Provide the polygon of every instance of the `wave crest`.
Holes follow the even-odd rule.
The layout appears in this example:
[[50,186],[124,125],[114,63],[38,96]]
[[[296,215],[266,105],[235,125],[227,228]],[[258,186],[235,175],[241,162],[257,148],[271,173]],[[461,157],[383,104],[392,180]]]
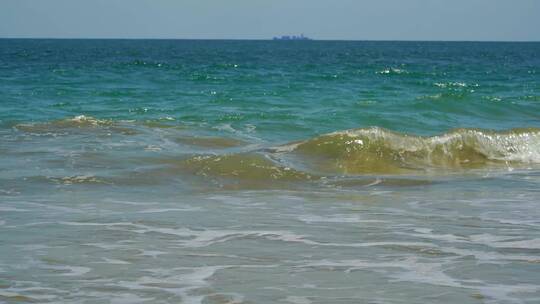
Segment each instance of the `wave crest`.
[[471,129],[458,129],[442,135],[427,137],[411,135],[394,132],[377,127],[342,131],[323,135],[304,141],[280,147],[276,150],[309,159],[308,164],[315,165],[315,169],[346,174],[377,173],[391,174],[396,173],[411,173],[419,170],[434,169],[469,169],[514,164],[540,163],[540,129],[516,129],[500,132]]
[[128,128],[119,126],[118,123],[112,120],[104,119],[98,119],[90,116],[79,115],[75,117],[40,123],[27,123],[15,125],[15,128],[21,131],[33,134],[63,135],[81,132],[89,132],[102,130],[114,132],[126,135],[131,135],[136,134],[135,130]]

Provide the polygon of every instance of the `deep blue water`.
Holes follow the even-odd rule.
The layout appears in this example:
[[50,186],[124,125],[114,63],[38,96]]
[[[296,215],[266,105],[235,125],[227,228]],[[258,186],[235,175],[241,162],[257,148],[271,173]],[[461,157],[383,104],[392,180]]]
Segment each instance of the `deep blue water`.
[[[399,131],[423,134],[431,134],[461,127],[500,129],[539,125],[539,90],[540,43],[362,42],[344,42],[312,41],[304,42],[256,41],[35,40],[4,40],[0,41],[2,105],[1,121],[5,123],[54,120],[83,114],[99,118],[145,120],[172,117],[180,124],[229,124],[240,129],[247,124],[254,125],[263,138],[288,140],[292,137],[300,138],[343,129],[377,126]],[[275,135],[285,130],[287,134]]]

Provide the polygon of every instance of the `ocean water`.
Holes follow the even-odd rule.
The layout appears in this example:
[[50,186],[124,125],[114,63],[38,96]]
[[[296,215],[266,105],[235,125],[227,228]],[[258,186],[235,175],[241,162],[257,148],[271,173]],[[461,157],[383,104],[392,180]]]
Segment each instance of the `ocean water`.
[[404,42],[116,40],[1,40],[0,48],[0,303],[540,303],[540,43]]

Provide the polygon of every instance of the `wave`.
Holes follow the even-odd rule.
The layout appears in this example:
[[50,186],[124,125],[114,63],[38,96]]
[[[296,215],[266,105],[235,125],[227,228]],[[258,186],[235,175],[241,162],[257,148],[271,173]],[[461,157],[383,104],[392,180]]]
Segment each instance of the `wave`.
[[178,137],[173,140],[176,142],[182,144],[201,147],[206,148],[231,148],[246,145],[246,143],[240,140],[232,138],[216,137],[187,136],[182,137]]
[[385,174],[402,173],[411,173],[433,169],[445,169],[449,170],[483,168],[491,166],[518,166],[526,164],[540,163],[540,129],[514,129],[501,132],[472,129],[458,129],[442,135],[426,137],[399,133],[376,127],[362,129],[348,130],[322,135],[308,140],[277,147],[274,151],[280,153],[292,154],[303,159],[308,166],[321,171],[346,174],[381,173]]
[[104,119],[99,119],[89,116],[79,115],[75,117],[40,123],[27,123],[15,125],[15,128],[21,131],[33,134],[38,134],[63,135],[81,132],[100,131],[111,131],[125,135],[133,135],[138,133],[130,128],[120,126],[119,123],[112,120]]
[[367,187],[375,185],[402,186],[418,186],[431,185],[433,181],[420,178],[426,174],[432,175],[460,172],[473,169],[502,169],[527,168],[540,163],[540,129],[517,129],[500,132],[470,129],[458,129],[442,135],[427,137],[399,133],[376,127],[371,128],[341,131],[319,136],[303,141],[291,143],[269,149],[234,154],[197,156],[179,162],[181,172],[202,177],[226,188],[267,188],[294,187],[302,184],[314,182],[321,186],[340,187]]
[[[277,188],[314,182],[322,186],[351,187],[377,185],[421,185],[431,183],[425,180],[426,174],[461,173],[476,169],[487,170],[540,168],[540,128],[527,128],[498,131],[475,129],[458,129],[434,136],[421,136],[396,132],[378,127],[346,130],[321,135],[309,139],[263,149],[253,149],[249,142],[233,138],[204,136],[197,136],[197,130],[176,130],[174,124],[170,133],[159,126],[146,126],[146,122],[105,120],[82,115],[71,118],[41,123],[15,125],[17,129],[25,132],[48,135],[77,134],[90,132],[97,135],[118,133],[125,135],[141,134],[165,138],[165,142],[176,144],[173,154],[155,153],[158,166],[145,173],[152,180],[180,175],[201,178],[207,182],[229,187]],[[77,176],[56,180],[60,184],[104,183],[96,179]],[[145,179],[130,176],[124,180],[107,180],[106,184],[137,182],[146,183]],[[190,154],[204,149],[213,155]],[[194,146],[199,148],[184,150],[185,146]],[[141,163],[148,163],[147,158]]]
[[67,128],[74,127],[89,127],[108,126],[113,124],[112,120],[99,119],[89,116],[84,115],[80,115],[70,118],[63,119],[45,123],[33,124],[20,124],[16,126],[21,129],[28,128],[35,126],[43,126],[47,125],[52,126],[63,127]]
[[196,156],[181,162],[178,167],[182,171],[206,178],[210,178],[222,187],[233,189],[234,188],[280,188],[284,186],[288,183],[303,182],[314,180],[319,178],[308,173],[285,166],[263,154],[255,153],[237,153],[239,154],[204,156]]

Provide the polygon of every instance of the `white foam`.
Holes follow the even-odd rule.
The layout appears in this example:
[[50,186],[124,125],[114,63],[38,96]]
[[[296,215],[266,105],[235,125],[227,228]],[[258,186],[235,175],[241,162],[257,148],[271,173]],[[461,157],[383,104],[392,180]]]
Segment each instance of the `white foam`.
[[507,241],[501,242],[489,243],[489,246],[500,248],[506,248],[527,249],[540,249],[540,239],[536,238],[536,239],[525,240],[515,241]]
[[311,304],[312,302],[308,297],[300,296],[287,296],[286,298],[282,300],[282,301],[295,304]]
[[116,293],[112,296],[111,296],[109,300],[111,304],[122,304],[141,303],[147,303],[155,299],[151,298],[144,298],[132,293]]
[[381,223],[386,221],[378,220],[367,220],[363,219],[358,215],[336,214],[325,216],[313,215],[305,214],[307,215],[302,215],[298,217],[299,220],[306,223],[318,223],[322,222],[333,223]]
[[59,275],[64,276],[81,276],[91,271],[93,269],[86,267],[80,266],[58,265],[46,265],[41,268],[48,269],[61,271],[63,272],[57,272]]
[[104,257],[101,259],[105,262],[101,262],[107,264],[112,264],[125,265],[132,264],[132,263],[125,261],[117,259],[113,259]]
[[138,255],[145,256],[146,256],[154,258],[158,257],[160,255],[167,254],[167,252],[160,251],[154,250],[141,250],[140,254]]
[[138,211],[138,213],[155,213],[174,212],[188,212],[199,211],[203,210],[202,208],[198,207],[191,207],[189,208],[154,208]]
[[534,293],[540,290],[540,285],[520,284],[507,285],[497,284],[491,284],[478,280],[460,280],[452,277],[444,272],[444,265],[452,260],[444,260],[440,263],[431,263],[421,262],[415,257],[409,257],[407,258],[384,262],[376,262],[364,260],[342,260],[334,261],[326,260],[316,261],[304,264],[298,267],[327,269],[332,271],[336,268],[343,268],[343,272],[350,272],[356,270],[369,270],[373,271],[382,270],[389,268],[394,268],[394,272],[379,271],[379,273],[388,275],[395,281],[401,281],[456,288],[472,290],[477,290],[483,296],[488,298],[486,302],[501,303],[522,303],[520,300],[509,295],[517,293]]

